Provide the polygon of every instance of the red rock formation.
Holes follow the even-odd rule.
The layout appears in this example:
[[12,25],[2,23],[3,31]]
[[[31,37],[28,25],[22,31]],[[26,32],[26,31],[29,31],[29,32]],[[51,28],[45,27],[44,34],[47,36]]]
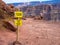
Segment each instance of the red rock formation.
[[7,6],[6,3],[1,0],[0,1],[0,9],[4,10],[5,11],[10,13],[15,11],[14,5],[12,4],[11,4]]

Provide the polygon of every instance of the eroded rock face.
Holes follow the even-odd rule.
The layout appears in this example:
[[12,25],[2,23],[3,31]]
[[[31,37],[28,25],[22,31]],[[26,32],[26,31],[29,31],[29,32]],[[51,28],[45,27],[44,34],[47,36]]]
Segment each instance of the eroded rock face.
[[6,7],[6,4],[1,0],[0,1],[0,8],[3,9]]
[[0,1],[0,9],[1,9],[9,13],[16,11],[15,10],[14,5],[13,4],[7,5],[6,4],[6,3],[1,0]]
[[1,19],[8,17],[13,16],[14,12],[16,9],[13,4],[7,5],[4,1],[0,0],[0,17],[3,17]]
[[[3,25],[3,27],[5,27],[7,29],[11,30],[11,31],[16,31],[16,28],[10,23],[8,21],[5,21],[5,19],[9,19],[10,15],[12,15],[15,10],[15,7],[12,4],[11,5],[8,5],[4,2],[2,0],[0,0],[0,20],[3,19],[2,21],[0,21],[0,22],[2,22],[1,25]],[[2,24],[2,23],[4,23]],[[3,22],[4,21],[4,22]]]
[[15,5],[11,4],[7,6],[6,9],[7,13],[9,11],[10,12],[14,12],[15,10],[14,6]]
[[3,21],[3,27],[5,27],[5,28],[10,30],[14,32],[18,29],[13,25],[12,26],[11,22],[7,21]]

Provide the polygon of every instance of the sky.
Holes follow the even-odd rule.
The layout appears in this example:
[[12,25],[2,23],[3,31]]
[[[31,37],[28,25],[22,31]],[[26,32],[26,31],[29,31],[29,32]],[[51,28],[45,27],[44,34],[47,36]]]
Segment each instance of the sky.
[[4,2],[9,3],[13,3],[24,2],[36,1],[41,1],[39,2],[44,1],[52,1],[50,0],[3,0]]

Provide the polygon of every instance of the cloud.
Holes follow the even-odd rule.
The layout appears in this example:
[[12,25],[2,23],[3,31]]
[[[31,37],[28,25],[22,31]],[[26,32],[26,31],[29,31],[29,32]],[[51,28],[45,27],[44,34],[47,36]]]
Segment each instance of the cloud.
[[4,2],[9,3],[14,3],[17,2],[15,3],[21,2],[25,2],[36,1],[51,1],[49,0],[3,0]]

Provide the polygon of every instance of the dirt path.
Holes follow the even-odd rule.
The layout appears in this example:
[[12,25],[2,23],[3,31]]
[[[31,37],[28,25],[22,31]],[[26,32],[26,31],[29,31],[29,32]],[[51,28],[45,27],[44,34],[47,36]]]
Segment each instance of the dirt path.
[[[19,33],[20,31],[19,36],[19,41],[24,45],[60,45],[60,25],[55,23],[56,24],[54,24],[50,22],[43,21],[39,21],[31,19],[26,19],[28,20],[23,20],[23,26],[20,28],[18,29],[20,29]],[[7,45],[12,42],[15,41],[16,35],[15,33],[10,31],[10,32],[5,30],[1,30],[3,31],[0,31],[0,45]]]

